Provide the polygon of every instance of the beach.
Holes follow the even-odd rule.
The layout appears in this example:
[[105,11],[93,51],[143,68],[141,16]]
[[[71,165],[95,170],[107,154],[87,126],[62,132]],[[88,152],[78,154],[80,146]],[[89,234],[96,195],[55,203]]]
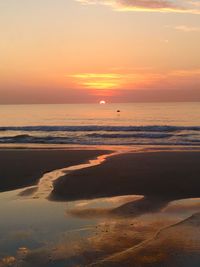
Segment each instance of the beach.
[[87,149],[83,150],[43,149],[1,149],[0,152],[1,172],[1,176],[0,191],[14,190],[15,189],[20,188],[31,185],[35,185],[45,172],[49,172],[56,169],[60,169],[69,166],[79,164],[83,162],[87,162],[91,157],[95,157],[105,152],[101,150],[91,150]]
[[88,168],[74,172],[55,181],[54,190],[52,193],[52,198],[56,200],[56,197],[66,200],[72,200],[87,199],[101,197],[109,197],[121,195],[128,195],[132,194],[137,195],[142,195],[167,199],[179,199],[184,198],[199,197],[199,189],[200,159],[200,152],[196,151],[158,151],[156,152],[143,152],[125,153],[108,158],[107,160],[100,165],[94,167]]
[[150,197],[155,197],[169,199],[177,199],[199,197],[200,152],[198,150],[166,151],[131,151],[127,149],[122,152],[116,152],[114,156],[112,150],[92,149],[87,148],[83,150],[79,149],[3,149],[0,151],[1,171],[2,181],[0,185],[0,190],[3,191],[11,190],[37,184],[42,175],[51,171],[78,165],[82,163],[87,163],[89,160],[94,159],[101,155],[105,155],[106,160],[96,166],[92,166],[84,167],[79,170],[72,171],[65,176],[58,178],[53,184],[54,189],[50,197],[53,200],[66,200],[64,201],[87,199],[102,197],[109,197],[121,195],[144,195]]
[[113,150],[97,148],[83,149],[4,149],[0,150],[2,180],[1,187],[1,204],[0,211],[3,217],[0,224],[1,232],[0,246],[1,256],[0,266],[14,266],[19,263],[21,267],[32,266],[67,266],[71,267],[80,266],[140,266],[144,267],[149,266],[189,266],[187,265],[179,265],[183,256],[190,262],[194,263],[200,260],[198,251],[200,247],[198,226],[200,222],[199,216],[200,206],[199,193],[200,153],[197,149],[173,148],[159,148],[154,150],[146,148],[126,148]]

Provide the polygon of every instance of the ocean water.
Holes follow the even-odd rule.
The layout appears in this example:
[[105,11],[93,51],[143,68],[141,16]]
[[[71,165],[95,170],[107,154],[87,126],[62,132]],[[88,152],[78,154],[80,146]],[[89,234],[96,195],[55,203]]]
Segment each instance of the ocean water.
[[56,144],[79,145],[200,145],[200,103],[196,102],[194,103],[151,103],[107,104],[103,105],[97,104],[77,104],[55,105],[0,105],[0,144]]

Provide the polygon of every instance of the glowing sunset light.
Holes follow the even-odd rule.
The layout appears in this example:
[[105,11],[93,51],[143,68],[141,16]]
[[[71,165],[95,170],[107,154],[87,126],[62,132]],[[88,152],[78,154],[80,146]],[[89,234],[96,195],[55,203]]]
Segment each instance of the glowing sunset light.
[[106,101],[102,100],[98,103],[102,105],[102,104],[106,104]]
[[124,77],[122,74],[112,73],[82,73],[80,74],[76,74],[68,76],[72,78],[73,78],[75,83],[83,87],[83,88],[92,89],[112,89],[119,88],[121,84]]
[[120,89],[124,88],[133,90],[142,86],[152,85],[153,83],[158,82],[164,78],[165,77],[163,74],[144,71],[138,70],[132,70],[132,73],[125,69],[123,73],[83,73],[70,75],[66,76],[66,77],[70,78],[75,87],[80,88],[80,87],[86,89],[103,90]]
[[121,78],[121,74],[111,73],[84,73],[82,74],[77,74],[71,75],[71,77],[85,79],[94,78],[94,79],[98,78],[107,79],[117,79]]
[[135,1],[123,0],[122,1],[118,0],[97,0],[99,1],[93,0],[74,0],[82,4],[87,5],[92,5],[90,4],[96,5],[103,5],[112,7],[114,10],[128,12],[126,11],[139,12],[152,12],[173,13],[178,13],[195,14],[199,14],[200,12],[199,7],[199,3],[195,1],[179,0],[175,0],[171,1],[165,0],[159,1],[161,0],[150,0],[146,1],[139,0]]
[[111,82],[107,82],[98,81],[94,82],[91,82],[83,83],[84,87],[90,89],[113,89],[119,86],[119,84]]
[[1,30],[0,57],[3,66],[0,70],[0,104],[55,103],[94,103],[106,98],[110,102],[124,102],[199,101],[200,97],[200,59],[199,55],[200,37],[200,23],[198,19],[200,12],[199,0],[66,0],[48,1],[20,0],[8,0],[0,7],[0,26]]

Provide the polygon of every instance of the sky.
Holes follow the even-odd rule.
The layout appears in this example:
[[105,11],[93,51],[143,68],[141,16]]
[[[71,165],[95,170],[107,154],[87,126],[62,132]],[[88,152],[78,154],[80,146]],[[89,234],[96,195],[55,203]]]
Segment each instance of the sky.
[[59,0],[0,0],[0,104],[66,103],[95,103],[103,99],[109,102],[149,102],[172,101],[200,101],[200,0],[194,0]]

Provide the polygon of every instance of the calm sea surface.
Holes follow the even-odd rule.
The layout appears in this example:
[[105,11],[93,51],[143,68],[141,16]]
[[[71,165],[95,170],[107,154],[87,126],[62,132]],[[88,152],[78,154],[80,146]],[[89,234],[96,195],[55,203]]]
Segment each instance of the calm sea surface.
[[151,145],[200,145],[200,103],[131,103],[127,104],[108,104],[104,105],[96,104],[77,104],[55,105],[0,105],[0,144],[68,144],[91,145],[140,145],[144,144]]

